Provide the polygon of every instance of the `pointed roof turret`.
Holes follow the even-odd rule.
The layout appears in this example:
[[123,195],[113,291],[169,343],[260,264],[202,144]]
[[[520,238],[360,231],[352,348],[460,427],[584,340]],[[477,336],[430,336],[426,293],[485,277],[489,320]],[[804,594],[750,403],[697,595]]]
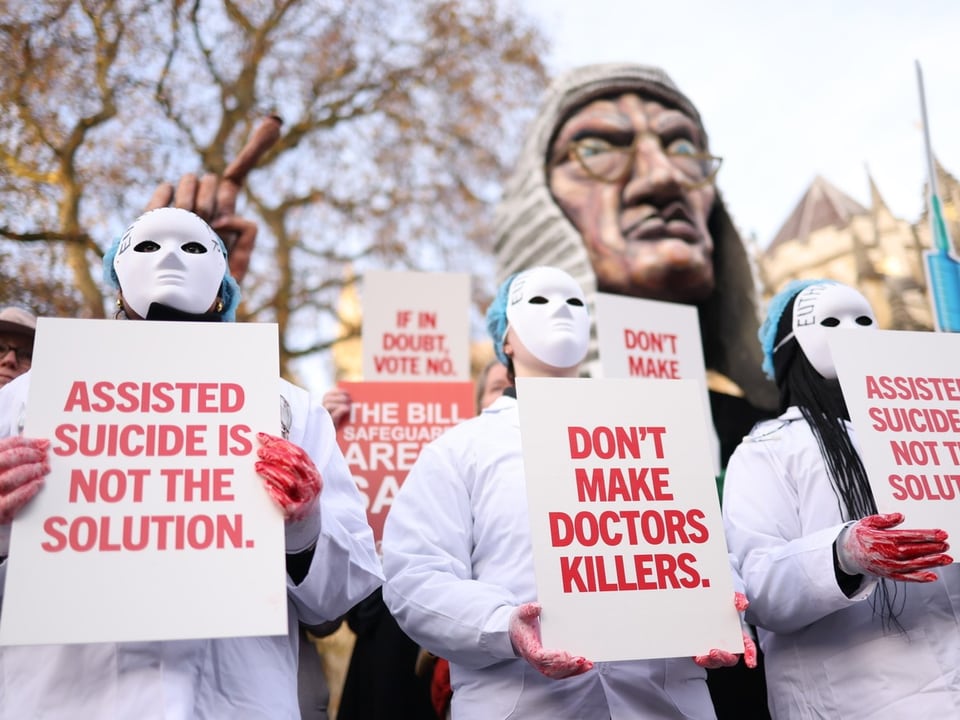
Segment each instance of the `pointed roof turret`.
[[768,247],[768,251],[782,244],[795,239],[805,240],[811,233],[824,227],[845,225],[854,217],[869,212],[861,204],[818,175],[813,181]]
[[870,172],[869,167],[865,167],[866,171],[870,193],[871,205],[871,209],[875,213],[882,209],[889,211],[889,210]]

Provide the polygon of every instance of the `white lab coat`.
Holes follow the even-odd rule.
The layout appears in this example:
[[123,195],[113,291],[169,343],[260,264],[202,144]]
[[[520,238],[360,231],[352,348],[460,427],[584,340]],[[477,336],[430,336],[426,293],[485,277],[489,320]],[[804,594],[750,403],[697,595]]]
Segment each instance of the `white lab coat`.
[[[382,575],[361,498],[336,442],[334,429],[328,413],[304,390],[281,380],[281,393],[290,404],[293,418],[288,439],[307,450],[324,479],[319,505],[320,533],[308,574],[298,586],[288,577],[288,636],[70,645],[0,647],[0,720],[292,720],[300,718],[297,695],[298,619],[312,626],[338,617],[381,584]],[[15,434],[29,384],[29,372],[0,389],[0,438]],[[5,573],[5,563],[0,563],[0,601]]]
[[424,448],[398,494],[386,521],[382,546],[385,573],[384,600],[404,631],[422,646],[451,662],[453,720],[497,720],[502,718],[600,720],[628,718],[715,718],[703,671],[689,657],[599,664],[582,676],[558,680],[549,680],[513,651],[507,627],[512,610],[519,605],[536,599],[535,584],[516,399],[503,396],[476,418],[461,423]]
[[[833,543],[845,522],[814,436],[798,408],[791,408],[778,419],[759,424],[732,455],[725,476],[723,512],[729,550],[739,568],[750,603],[746,618],[756,625],[765,657],[769,707],[775,719],[888,720],[960,718],[960,574],[956,565],[936,570],[940,578],[935,583],[892,583],[898,604],[903,603],[898,619],[906,633],[892,627],[886,631],[873,605],[877,580],[867,577],[854,596],[849,598],[839,589],[834,572]],[[908,514],[902,527],[911,527]]]

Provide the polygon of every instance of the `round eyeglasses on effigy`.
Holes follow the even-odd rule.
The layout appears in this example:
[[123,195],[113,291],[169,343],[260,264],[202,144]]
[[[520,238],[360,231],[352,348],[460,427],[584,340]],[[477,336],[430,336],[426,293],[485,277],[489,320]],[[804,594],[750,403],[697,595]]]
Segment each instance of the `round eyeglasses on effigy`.
[[[567,156],[576,162],[591,178],[608,183],[617,183],[623,181],[631,171],[640,140],[648,135],[661,143],[660,137],[652,133],[636,133],[629,145],[619,145],[599,137],[587,137],[570,143]],[[712,183],[722,163],[722,157],[699,151],[690,141],[673,142],[662,151],[683,176],[682,185],[688,189],[695,189]]]

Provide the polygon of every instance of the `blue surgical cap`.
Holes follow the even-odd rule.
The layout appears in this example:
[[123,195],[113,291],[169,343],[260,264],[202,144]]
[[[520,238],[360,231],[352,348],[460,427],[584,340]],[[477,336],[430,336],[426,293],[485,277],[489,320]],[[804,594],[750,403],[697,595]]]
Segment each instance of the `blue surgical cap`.
[[[241,294],[239,286],[235,279],[230,274],[228,262],[219,292],[220,297],[223,303],[223,310],[219,312],[223,322],[234,322],[236,318],[236,311],[241,299]],[[121,290],[119,279],[114,268],[114,260],[123,236],[117,236],[110,247],[103,256],[103,277],[106,284],[117,290]],[[219,236],[215,235],[226,259],[228,256],[223,241]]]
[[758,332],[758,337],[761,344],[764,356],[762,368],[769,378],[774,379],[773,350],[776,343],[776,335],[780,320],[786,308],[794,297],[808,287],[819,284],[834,284],[834,281],[822,279],[808,279],[806,280],[793,280],[770,300],[767,310],[767,315]]
[[509,365],[509,358],[504,354],[503,346],[508,324],[506,312],[510,286],[519,273],[514,273],[501,283],[494,299],[486,311],[486,323],[488,331],[491,337],[497,358],[505,365]]

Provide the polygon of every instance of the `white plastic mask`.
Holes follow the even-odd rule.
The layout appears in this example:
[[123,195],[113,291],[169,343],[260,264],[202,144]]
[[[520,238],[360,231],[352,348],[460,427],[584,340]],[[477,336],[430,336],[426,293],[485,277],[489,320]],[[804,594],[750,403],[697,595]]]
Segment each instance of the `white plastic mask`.
[[207,312],[214,303],[226,271],[226,260],[222,246],[212,229],[198,216],[188,211],[175,208],[160,208],[144,214],[131,225],[122,238],[113,263],[125,301],[140,317],[146,317],[151,303],[159,302],[185,313],[199,314]]
[[793,307],[793,334],[812,367],[826,379],[837,379],[837,373],[828,342],[829,332],[835,328],[853,328],[876,329],[877,323],[873,310],[864,296],[854,289],[845,285],[820,283],[808,287],[799,293]]
[[570,368],[580,363],[586,355],[589,343],[590,323],[584,294],[578,283],[564,271],[550,267],[538,267],[521,273],[511,282],[506,311],[507,322],[530,353],[544,364],[559,368]]

